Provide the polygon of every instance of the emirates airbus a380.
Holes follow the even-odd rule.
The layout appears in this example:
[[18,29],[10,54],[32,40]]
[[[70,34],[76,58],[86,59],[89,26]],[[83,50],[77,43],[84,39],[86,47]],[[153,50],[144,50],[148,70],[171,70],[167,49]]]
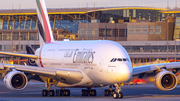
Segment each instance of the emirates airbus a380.
[[[128,54],[124,48],[119,44],[115,42],[111,41],[102,40],[94,41],[68,41],[70,40],[62,41],[55,41],[52,33],[44,0],[36,0],[37,8],[37,14],[39,22],[38,25],[39,32],[39,36],[41,47],[36,50],[34,54],[22,54],[16,53],[0,52],[0,54],[15,56],[25,57],[34,59],[37,65],[37,66],[14,65],[6,64],[0,64],[0,71],[3,77],[5,86],[12,90],[22,90],[26,87],[29,80],[34,79],[45,83],[45,85],[47,88],[42,91],[42,96],[55,96],[55,91],[50,89],[53,85],[62,89],[56,90],[56,94],[63,96],[70,96],[70,90],[64,88],[69,87],[77,87],[88,88],[81,91],[82,96],[96,96],[96,90],[91,88],[98,87],[109,86],[110,88],[104,91],[104,95],[107,96],[113,95],[113,98],[123,98],[123,93],[121,92],[121,88],[124,82],[130,80],[133,75],[141,74],[150,71],[156,71],[155,73],[154,83],[157,88],[164,91],[168,91],[174,89],[177,84],[177,77],[171,72],[166,70],[173,68],[178,70],[180,64],[179,62],[169,63],[155,64],[136,67],[132,68],[131,61]],[[117,90],[112,90],[111,86],[115,86]],[[30,53],[34,52],[30,49]]]

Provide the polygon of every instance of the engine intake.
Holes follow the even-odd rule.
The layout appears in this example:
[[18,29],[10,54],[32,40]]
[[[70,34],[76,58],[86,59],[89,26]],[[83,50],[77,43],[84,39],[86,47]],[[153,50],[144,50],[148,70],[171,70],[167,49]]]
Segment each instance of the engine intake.
[[27,85],[28,81],[26,75],[22,72],[14,70],[14,71],[9,72],[4,78],[4,83],[6,87],[12,90],[23,90]]
[[154,85],[159,89],[165,91],[169,91],[174,89],[177,85],[177,78],[172,72],[164,70],[164,71],[159,72],[154,78]]

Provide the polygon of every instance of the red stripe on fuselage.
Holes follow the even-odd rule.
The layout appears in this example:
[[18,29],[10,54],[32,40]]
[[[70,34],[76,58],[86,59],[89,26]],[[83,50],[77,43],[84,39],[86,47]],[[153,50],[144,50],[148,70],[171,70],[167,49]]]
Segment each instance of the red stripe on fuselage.
[[42,7],[41,2],[40,4],[42,12],[42,15],[44,27],[46,39],[46,43],[47,43],[51,42],[51,38],[49,29],[47,21]]
[[39,62],[42,68],[43,67],[44,67],[42,63],[41,56],[43,47],[41,47],[39,54]]

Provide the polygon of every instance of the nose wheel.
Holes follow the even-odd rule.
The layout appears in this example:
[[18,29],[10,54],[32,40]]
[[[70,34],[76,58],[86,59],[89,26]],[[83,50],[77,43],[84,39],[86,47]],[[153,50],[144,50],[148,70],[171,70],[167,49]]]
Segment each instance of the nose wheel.
[[116,87],[116,90],[112,90],[112,86],[108,86],[110,87],[110,89],[106,89],[104,92],[104,96],[111,96],[109,95],[113,96],[114,99],[118,99],[118,98],[122,99],[123,97],[123,93],[119,91],[121,91],[121,87],[125,84],[123,83],[117,83],[113,85]]
[[121,92],[117,93],[116,91],[113,95],[113,98],[116,99],[120,98],[121,100],[123,97],[123,93]]
[[115,93],[114,91],[113,98],[115,99],[119,98],[122,99],[123,97],[123,93],[121,91],[121,87],[125,84],[123,83],[117,83],[113,85],[116,87]]

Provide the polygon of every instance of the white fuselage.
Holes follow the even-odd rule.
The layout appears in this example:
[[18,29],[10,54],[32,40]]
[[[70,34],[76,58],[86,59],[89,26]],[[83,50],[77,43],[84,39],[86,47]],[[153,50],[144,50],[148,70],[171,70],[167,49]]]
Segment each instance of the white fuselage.
[[45,67],[58,68],[75,69],[80,70],[84,76],[83,80],[80,82],[76,84],[70,85],[62,83],[59,82],[56,86],[61,87],[97,87],[101,85],[110,85],[127,81],[131,78],[132,74],[132,69],[131,62],[129,56],[124,48],[119,44],[115,42],[111,41],[58,41],[55,43],[50,43],[46,44],[40,48],[34,53],[39,56],[39,59],[35,62],[39,65],[37,66]]

